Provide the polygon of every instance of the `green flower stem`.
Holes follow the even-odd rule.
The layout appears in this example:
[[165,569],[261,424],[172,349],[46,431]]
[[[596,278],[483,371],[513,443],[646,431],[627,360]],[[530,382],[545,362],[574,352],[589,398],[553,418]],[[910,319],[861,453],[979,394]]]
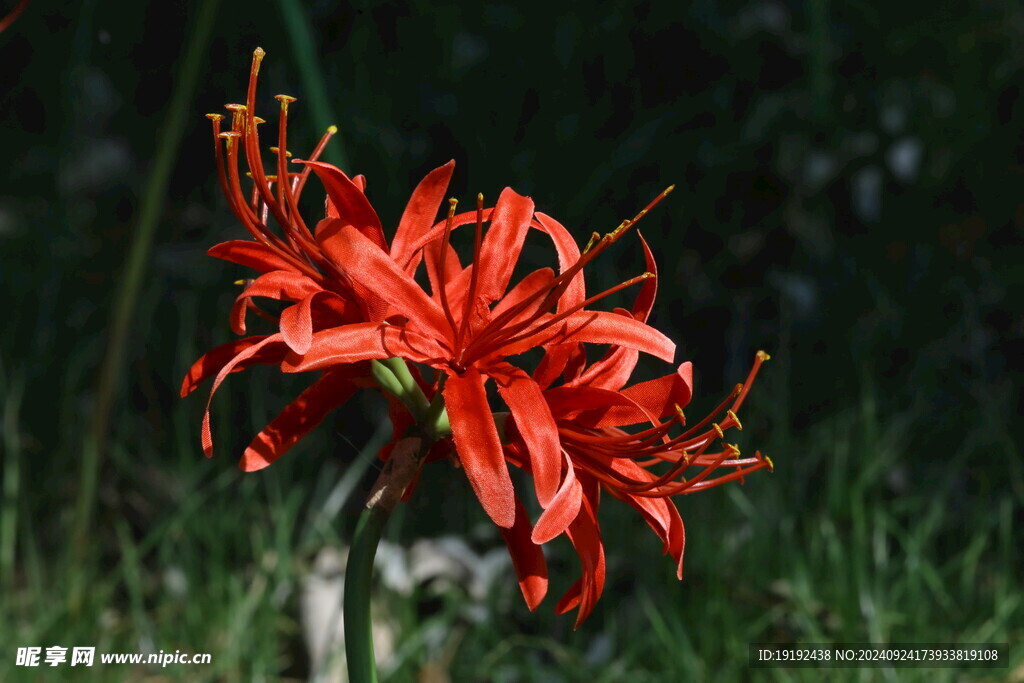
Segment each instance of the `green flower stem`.
[[371,585],[374,557],[384,527],[390,515],[390,511],[380,506],[364,509],[358,520],[349,554],[345,577],[344,603],[343,607],[345,644],[349,679],[352,683],[376,683],[377,677],[372,638],[372,628],[370,607]]
[[418,471],[429,449],[431,441],[417,437],[407,437],[397,443],[383,469],[357,523],[350,549],[345,575],[343,610],[346,654],[349,679],[352,683],[376,683],[377,677],[372,637],[371,604],[371,583],[375,553],[384,527],[392,512]]

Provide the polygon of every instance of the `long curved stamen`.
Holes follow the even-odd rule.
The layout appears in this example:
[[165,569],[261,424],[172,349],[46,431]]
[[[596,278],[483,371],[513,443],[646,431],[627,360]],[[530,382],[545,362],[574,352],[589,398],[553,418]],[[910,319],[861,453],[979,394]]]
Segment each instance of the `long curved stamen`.
[[[317,161],[325,149],[330,140],[338,131],[337,127],[332,124],[327,130],[306,161]],[[297,202],[300,198],[305,185],[311,173],[312,167],[307,165],[303,170],[297,179],[295,187],[293,192]]]
[[446,265],[448,252],[450,247],[450,238],[452,223],[458,202],[456,198],[450,198],[445,230],[441,245],[441,252],[438,264],[439,271],[437,274],[438,292],[442,308],[454,336],[458,334],[458,329],[448,302],[447,291]]

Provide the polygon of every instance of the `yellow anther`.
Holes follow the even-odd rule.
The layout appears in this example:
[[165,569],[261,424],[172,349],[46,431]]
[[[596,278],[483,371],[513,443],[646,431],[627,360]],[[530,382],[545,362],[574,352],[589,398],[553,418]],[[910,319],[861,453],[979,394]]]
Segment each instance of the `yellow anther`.
[[679,420],[680,425],[685,426],[686,422],[685,416],[682,408],[678,403],[674,403],[674,408]]
[[[272,146],[269,148],[271,152],[275,154],[279,154],[280,152],[280,148],[276,146]],[[287,158],[291,158],[292,157],[292,153],[288,151],[284,151],[286,152],[284,153]]]
[[266,53],[264,49],[260,47],[256,47],[253,53],[254,58],[258,59],[262,59]]
[[675,185],[673,184],[668,187],[661,193],[661,197],[663,198],[669,195],[675,189]]
[[759,350],[756,355],[758,359],[763,362],[769,360],[770,360],[771,356],[763,350]]
[[482,206],[484,201],[484,196],[482,193],[478,193],[477,197],[478,205]]
[[276,100],[285,104],[297,101],[297,98],[289,95],[281,94],[275,96]]
[[452,219],[455,213],[458,201],[455,197],[449,199],[449,207],[448,220]]
[[241,137],[241,133],[237,131],[226,131],[220,133],[219,137],[230,140],[234,138]]
[[328,127],[327,132],[328,134],[332,135],[337,134],[338,130],[337,126],[333,125],[332,125]]
[[257,116],[253,117],[254,124],[258,125],[261,124],[266,123],[266,120],[263,119]]
[[640,276],[639,277],[643,279],[648,279],[656,277],[654,273],[649,272],[645,272]]
[[248,287],[255,281],[252,279],[241,279],[234,282],[234,285]]
[[717,434],[719,439],[720,438],[724,438],[724,432],[718,423],[714,423],[713,422],[712,427]]
[[219,121],[225,118],[223,115],[215,113],[210,113],[205,115],[208,119],[215,121]]
[[738,430],[742,431],[743,427],[737,415],[731,410],[727,410],[727,415],[733,422]]
[[770,457],[766,456],[760,456],[767,462],[769,471],[774,472],[774,464]]
[[725,446],[730,452],[731,457],[738,458],[741,454],[741,450],[734,444],[725,444]]
[[598,232],[593,232],[586,246],[583,251],[583,254],[586,254],[591,249],[595,242],[602,238]]
[[241,112],[246,110],[246,105],[234,103],[224,105],[226,109],[235,112]]

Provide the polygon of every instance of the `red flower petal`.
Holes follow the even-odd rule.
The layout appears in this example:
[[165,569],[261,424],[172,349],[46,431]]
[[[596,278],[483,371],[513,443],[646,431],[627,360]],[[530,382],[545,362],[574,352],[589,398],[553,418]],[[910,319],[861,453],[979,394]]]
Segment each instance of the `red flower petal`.
[[515,508],[513,487],[505,461],[499,436],[489,409],[484,383],[486,378],[473,369],[461,375],[453,375],[448,378],[443,393],[458,454],[471,484],[485,511],[499,527],[508,528],[513,526],[515,519]]
[[269,247],[253,241],[243,240],[237,240],[221,243],[212,247],[207,251],[208,255],[251,268],[264,273],[277,270],[295,271],[295,267]]
[[582,502],[582,488],[575,475],[574,468],[571,462],[566,456],[566,476],[557,493],[543,512],[534,528],[531,538],[535,544],[543,544],[563,533],[578,516]]
[[351,372],[329,372],[303,392],[254,438],[240,460],[239,467],[246,472],[253,472],[269,466],[320,423],[330,411],[347,401],[359,387],[353,383]]
[[[675,406],[684,407],[691,401],[693,390],[693,375],[692,362],[686,361],[679,366],[676,373],[633,385],[622,390],[621,394],[641,406],[648,412],[658,417],[663,417],[673,412]],[[616,426],[630,423],[619,422]]]
[[315,297],[324,292],[314,292],[298,303],[283,310],[281,314],[279,327],[285,343],[297,354],[304,354],[309,351],[312,341],[313,330],[312,307]]
[[[616,346],[611,348],[602,359],[594,363],[583,372],[581,376],[571,382],[571,384],[584,384],[595,387],[619,391],[628,381],[639,358],[639,352],[634,349]],[[629,316],[641,322],[647,322],[653,306],[657,288],[657,268],[652,252],[643,237],[639,235],[645,255],[646,270],[655,276],[644,281],[631,312],[615,308],[615,313]]]
[[324,291],[320,285],[308,277],[294,272],[284,271],[271,271],[256,278],[237,298],[250,298],[261,297],[284,301],[298,302],[317,292]]
[[548,586],[548,573],[544,556],[540,547],[531,541],[531,526],[527,512],[519,499],[515,496],[515,521],[511,528],[501,530],[512,560],[524,598],[530,610],[535,610],[546,594]]
[[303,163],[311,167],[323,184],[330,200],[336,209],[339,218],[347,224],[352,225],[383,251],[387,252],[387,245],[379,218],[360,188],[343,172],[335,166],[323,162],[303,161]]
[[290,373],[324,369],[336,365],[397,356],[418,362],[429,363],[444,355],[444,350],[431,339],[397,326],[381,323],[370,322],[350,324],[314,333],[309,351],[302,355],[291,353],[282,361],[282,371]]
[[543,508],[548,508],[557,492],[561,475],[562,453],[556,424],[541,389],[533,379],[519,368],[503,363],[492,371],[498,382],[498,392],[510,409],[517,429],[527,447],[538,500]]
[[280,345],[284,346],[278,333],[265,338],[258,342],[245,348],[221,368],[216,376],[205,408],[201,430],[201,443],[206,457],[212,457],[213,451],[213,443],[210,425],[210,407],[213,396],[225,378],[241,364],[253,358],[267,347]]
[[[544,231],[551,237],[558,255],[560,273],[564,272],[578,261],[581,255],[578,247],[571,235],[558,221],[538,211],[535,215],[536,227]],[[581,303],[586,300],[584,276],[581,270],[572,279],[568,287],[559,300],[557,311],[563,312]]]
[[454,160],[433,170],[422,179],[413,192],[401,218],[391,245],[391,254],[396,262],[403,265],[413,260],[412,270],[418,263],[421,251],[411,252],[410,248],[415,241],[428,233],[435,224],[439,209],[448,187],[455,165]]
[[[266,340],[268,336],[255,336],[233,341],[213,349],[198,359],[191,367],[184,378],[180,391],[181,397],[185,397],[195,390],[201,382],[217,373],[227,364],[249,348]],[[259,352],[242,360],[232,366],[232,372],[238,372],[255,364],[279,364],[288,352],[287,348],[282,345],[281,347],[261,347]]]
[[352,279],[376,293],[394,307],[397,312],[416,324],[425,332],[441,339],[450,340],[451,330],[440,306],[429,297],[415,281],[398,267],[393,260],[353,227],[349,226],[339,231],[329,244],[325,243],[324,247],[335,262],[344,265],[345,273]]
[[566,532],[581,560],[583,573],[581,579],[568,590],[555,607],[556,613],[561,614],[579,605],[575,629],[579,627],[592,611],[603,590],[605,579],[605,558],[599,528],[595,514],[598,494],[596,484],[587,485],[580,513]]
[[530,198],[519,195],[509,188],[502,191],[491,215],[490,225],[484,237],[479,262],[473,265],[480,268],[478,294],[488,305],[503,296],[519,257],[526,234],[529,229],[535,203]]
[[545,329],[505,346],[500,350],[503,356],[514,355],[542,345],[560,344],[569,341],[617,345],[638,350],[670,362],[674,358],[675,345],[670,339],[652,327],[628,317],[604,311],[589,311],[585,310],[571,314],[551,328]]

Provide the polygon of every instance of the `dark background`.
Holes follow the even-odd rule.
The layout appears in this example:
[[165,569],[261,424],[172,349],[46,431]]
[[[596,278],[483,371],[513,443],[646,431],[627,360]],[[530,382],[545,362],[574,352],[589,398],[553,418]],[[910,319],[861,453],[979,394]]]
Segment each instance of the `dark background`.
[[[640,225],[658,258],[660,292],[652,320],[698,368],[697,407],[712,408],[762,347],[773,355],[745,409],[744,448],[772,455],[777,473],[752,477],[738,494],[719,489],[679,502],[690,533],[687,580],[676,585],[652,538],[633,541],[639,525],[608,503],[609,590],[593,620],[572,636],[570,618],[528,614],[503,585],[490,627],[477,627],[450,606],[469,599],[426,592],[403,614],[409,630],[431,619],[467,634],[452,656],[454,678],[489,677],[477,667],[489,655],[513,679],[586,669],[596,642],[608,650],[594,666],[650,676],[741,675],[746,641],[765,640],[1001,640],[1021,638],[1019,536],[1011,524],[1024,495],[1019,448],[1024,269],[1024,8],[1008,0],[932,4],[848,2],[535,3],[219,3],[208,39],[199,38],[203,3],[34,2],[0,40],[0,280],[6,299],[0,347],[4,494],[0,547],[10,643],[49,644],[72,632],[126,651],[177,647],[214,653],[215,676],[306,675],[292,584],[322,545],[346,538],[373,468],[362,449],[381,421],[380,401],[352,404],[267,472],[242,478],[232,464],[251,436],[302,385],[269,373],[230,381],[214,404],[218,455],[204,462],[197,437],[204,394],[178,400],[179,379],[197,354],[229,339],[226,316],[241,271],[203,255],[216,242],[244,236],[218,192],[205,113],[243,99],[251,50],[266,48],[260,102],[271,121],[277,92],[295,95],[289,144],[301,157],[331,122],[340,127],[329,158],[369,180],[368,195],[391,231],[411,190],[426,171],[455,158],[453,194],[463,199],[511,186],[565,224],[581,243],[627,218],[670,183],[677,191]],[[439,465],[390,534],[400,544],[453,532],[486,549],[497,539],[458,473]],[[178,616],[163,579],[177,557],[190,581],[187,600],[230,620],[243,587],[264,570],[280,595],[253,608],[267,626],[257,640],[217,646],[218,626]],[[613,285],[643,268],[636,242],[625,240],[588,275],[592,291]],[[327,530],[309,527],[331,488],[356,461],[369,470]],[[553,591],[564,590],[577,570],[567,546],[553,554]],[[412,677],[437,656],[412,645],[396,676]],[[865,595],[884,595],[883,623],[865,607]],[[113,327],[119,305],[132,316],[121,334]],[[665,655],[683,637],[685,658]],[[665,373],[652,361],[640,373]]]

